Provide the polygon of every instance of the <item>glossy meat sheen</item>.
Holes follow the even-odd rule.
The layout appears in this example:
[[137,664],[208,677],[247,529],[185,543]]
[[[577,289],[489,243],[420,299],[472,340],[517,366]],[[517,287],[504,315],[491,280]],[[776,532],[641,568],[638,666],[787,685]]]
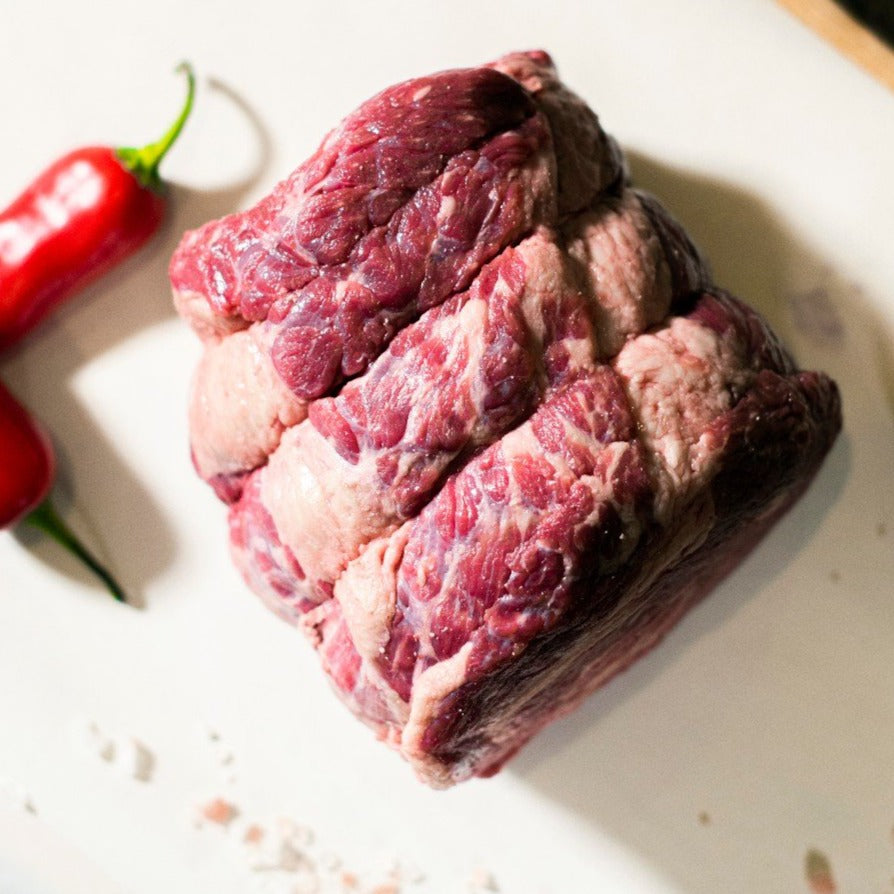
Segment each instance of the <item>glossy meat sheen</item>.
[[620,152],[587,105],[562,85],[545,52],[513,54],[483,67],[438,74],[392,87],[363,105],[326,138],[317,153],[254,208],[187,234],[171,265],[176,303],[207,344],[194,384],[190,419],[195,465],[228,504],[234,559],[250,586],[276,611],[305,630],[344,702],[435,787],[494,772],[531,736],[645,652],[746,553],[807,485],[841,426],[837,389],[820,373],[801,373],[757,314],[713,285],[699,252],[656,199],[629,186]]
[[[200,331],[224,332],[249,320],[263,319],[275,299],[307,283],[327,267],[344,263],[362,236],[386,224],[417,191],[433,182],[456,155],[476,149],[489,135],[496,135],[522,124],[534,111],[530,97],[511,80],[487,69],[471,69],[421,78],[385,90],[345,119],[323,142],[315,154],[254,208],[208,224],[186,236],[172,258],[170,273],[176,300],[190,308],[189,317]],[[197,295],[208,304],[202,309],[188,302]]]
[[662,319],[674,302],[700,284],[696,274],[677,290],[661,243],[637,193],[625,191],[619,200],[605,203],[599,212],[576,218],[571,248],[558,234],[543,229],[484,268],[470,290],[458,295],[401,332],[365,375],[347,383],[338,396],[313,402],[308,419],[289,434],[260,476],[278,529],[322,595],[346,566],[374,536],[387,532],[420,510],[443,480],[444,473],[457,458],[489,444],[530,414],[540,396],[594,365],[629,336]]
[[309,399],[321,396],[342,379],[362,372],[402,326],[468,284],[484,263],[539,224],[554,218],[547,124],[538,116],[489,140],[478,150],[468,150],[450,159],[442,175],[431,186],[422,188],[383,226],[369,233],[358,243],[345,264],[321,274],[301,290],[275,302],[267,318],[281,327],[272,353],[277,370],[298,396]]

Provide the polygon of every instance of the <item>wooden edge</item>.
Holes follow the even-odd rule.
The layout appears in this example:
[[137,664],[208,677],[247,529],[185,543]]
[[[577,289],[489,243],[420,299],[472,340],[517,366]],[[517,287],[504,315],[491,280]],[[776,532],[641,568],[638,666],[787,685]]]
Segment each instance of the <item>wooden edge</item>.
[[890,89],[894,91],[894,51],[832,0],[776,0],[781,5]]

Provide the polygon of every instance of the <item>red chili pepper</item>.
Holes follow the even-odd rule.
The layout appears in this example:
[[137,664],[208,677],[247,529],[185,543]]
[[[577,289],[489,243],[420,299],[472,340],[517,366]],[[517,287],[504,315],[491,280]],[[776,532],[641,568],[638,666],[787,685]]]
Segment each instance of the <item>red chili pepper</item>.
[[160,227],[165,205],[158,170],[161,161],[183,128],[193,103],[195,80],[191,67],[185,63],[178,68],[186,73],[188,87],[186,100],[176,121],[161,139],[142,148],[85,147],[67,154],[44,171],[0,216],[0,348],[8,347],[34,327],[53,307],[137,250]]
[[44,431],[4,386],[0,383],[0,497],[0,530],[22,522],[27,523],[49,535],[77,557],[99,577],[118,601],[126,601],[122,590],[108,572],[88,551],[58,515],[47,498],[55,476],[55,457],[50,440]]

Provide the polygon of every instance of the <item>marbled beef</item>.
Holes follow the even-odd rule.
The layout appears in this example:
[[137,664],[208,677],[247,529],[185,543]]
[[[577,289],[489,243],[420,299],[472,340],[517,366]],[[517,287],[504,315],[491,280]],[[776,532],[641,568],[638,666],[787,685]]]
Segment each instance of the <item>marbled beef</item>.
[[758,314],[713,285],[697,249],[655,199],[631,187],[619,150],[587,106],[561,84],[547,54],[516,53],[480,68],[444,72],[391,87],[361,106],[325,139],[317,152],[257,206],[187,233],[170,264],[176,306],[206,343],[189,409],[193,457],[198,471],[228,504],[233,555],[248,583],[272,608],[307,631],[337,692],[354,712],[410,761],[422,779],[437,787],[495,771],[542,726],[564,713],[647,650],[736,564],[809,483],[840,428],[838,390],[823,374],[800,372]]

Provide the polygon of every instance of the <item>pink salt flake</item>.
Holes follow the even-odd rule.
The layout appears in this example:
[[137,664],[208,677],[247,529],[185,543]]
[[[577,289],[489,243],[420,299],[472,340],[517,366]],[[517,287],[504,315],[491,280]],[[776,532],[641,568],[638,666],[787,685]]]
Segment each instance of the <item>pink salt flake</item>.
[[231,803],[222,798],[215,798],[205,804],[201,809],[201,815],[206,820],[222,826],[228,825],[238,814],[238,809]]
[[243,837],[243,842],[250,844],[257,844],[264,838],[264,830],[260,825],[252,824],[246,828]]

